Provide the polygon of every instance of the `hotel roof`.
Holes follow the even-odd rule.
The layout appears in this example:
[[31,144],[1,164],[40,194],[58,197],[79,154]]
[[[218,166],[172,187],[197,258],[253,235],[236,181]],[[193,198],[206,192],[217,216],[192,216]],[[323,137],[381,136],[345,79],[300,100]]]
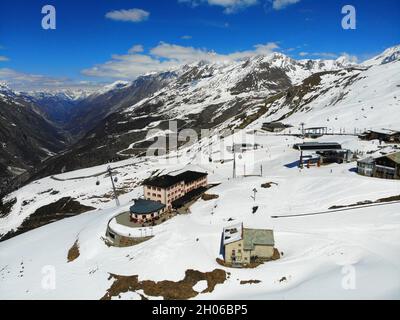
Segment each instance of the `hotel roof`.
[[148,214],[152,213],[157,212],[164,208],[165,206],[164,204],[154,201],[150,200],[138,199],[135,201],[134,205],[130,207],[130,212],[133,214]]
[[185,184],[195,181],[208,175],[208,173],[192,171],[186,171],[182,173],[175,176],[171,175],[166,175],[145,180],[143,183],[144,185],[163,188],[164,189],[177,184],[178,183],[184,181]]

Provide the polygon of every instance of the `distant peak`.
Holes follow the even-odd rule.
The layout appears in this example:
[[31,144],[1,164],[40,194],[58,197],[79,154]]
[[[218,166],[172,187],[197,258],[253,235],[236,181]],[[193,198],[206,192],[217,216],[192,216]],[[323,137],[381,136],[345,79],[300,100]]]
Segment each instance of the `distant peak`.
[[128,81],[119,80],[105,86],[99,91],[104,92],[106,92],[114,90],[118,90],[126,87],[131,83]]
[[389,63],[400,60],[400,45],[396,45],[387,49],[377,56],[371,59],[364,62],[363,65],[370,66],[377,65],[381,65]]

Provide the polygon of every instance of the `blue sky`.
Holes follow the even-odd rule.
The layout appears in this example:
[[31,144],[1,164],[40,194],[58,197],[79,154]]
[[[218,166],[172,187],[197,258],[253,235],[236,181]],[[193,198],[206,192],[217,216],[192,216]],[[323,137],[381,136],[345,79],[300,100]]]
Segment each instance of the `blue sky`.
[[[379,53],[386,48],[400,43],[400,1],[396,0],[186,0],[45,0],[0,0],[0,80],[5,80],[15,87],[79,85],[87,82],[106,82],[118,79],[132,79],[143,73],[160,70],[199,59],[234,59],[253,54],[279,51],[296,58],[335,58],[345,53],[363,60]],[[341,10],[347,3],[357,8],[357,30],[344,30],[341,26],[342,15]],[[56,30],[44,30],[41,26],[42,15],[41,10],[46,3],[56,7]]]

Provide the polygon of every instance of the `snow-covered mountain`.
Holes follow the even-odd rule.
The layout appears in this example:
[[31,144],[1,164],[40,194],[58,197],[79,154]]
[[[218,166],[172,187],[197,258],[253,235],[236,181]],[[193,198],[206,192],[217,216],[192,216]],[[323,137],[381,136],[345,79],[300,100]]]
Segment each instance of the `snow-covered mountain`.
[[[263,122],[278,120],[293,125],[288,131],[296,132],[302,122],[310,126],[326,126],[330,131],[351,133],[369,128],[400,130],[400,63],[396,48],[390,48],[376,58],[356,66],[343,57],[333,61],[295,60],[280,54],[254,57],[229,63],[203,61],[164,73],[147,75],[132,82],[118,82],[84,99],[87,114],[75,120],[82,120],[81,131],[93,125],[82,138],[68,149],[37,167],[38,176],[49,176],[26,185],[5,197],[0,205],[0,233],[11,239],[0,243],[0,298],[54,298],[100,299],[112,293],[111,286],[117,276],[136,276],[141,280],[157,281],[169,280],[173,285],[183,279],[187,270],[197,270],[204,273],[220,269],[231,274],[211,292],[199,292],[197,299],[286,299],[290,298],[345,299],[398,299],[400,290],[399,204],[395,202],[376,206],[354,206],[354,204],[398,196],[400,192],[398,181],[363,177],[354,172],[355,162],[301,170],[292,165],[300,156],[291,146],[304,140],[296,137],[259,133]],[[154,238],[128,249],[108,247],[103,240],[108,223],[112,217],[129,209],[133,199],[143,195],[141,181],[155,174],[174,173],[187,169],[209,172],[209,182],[219,185],[207,191],[219,197],[208,201],[200,199],[192,205],[188,215],[180,215],[152,229]],[[223,267],[217,263],[222,228],[240,221],[248,227],[274,229],[277,248],[283,253],[280,260],[267,263],[254,269],[232,269]],[[157,129],[160,136],[169,131],[169,120],[177,120],[178,128],[211,129],[213,134],[170,155],[145,157],[138,156],[153,141],[146,138],[149,129]],[[379,147],[377,141],[360,141],[354,134],[320,137],[321,142],[337,141],[345,148],[367,154],[378,154],[392,150],[394,146]],[[232,156],[224,147],[244,136],[249,141],[260,145],[259,149],[247,153],[237,160],[237,179],[232,179]],[[44,290],[37,278],[49,264],[57,271],[57,287],[53,290]],[[112,164],[118,177],[116,185],[122,206],[114,208],[109,177],[104,171],[108,160],[116,161]],[[132,288],[113,293],[115,298],[130,299],[160,297],[152,292]],[[89,212],[36,228],[64,216],[54,216],[54,208],[64,207],[64,203],[77,211],[62,214],[69,216],[83,212]],[[343,287],[343,270],[356,270],[356,289],[348,290]],[[19,97],[4,87],[0,93],[4,104]],[[329,208],[348,205],[354,209],[336,212]],[[225,136],[227,129],[238,129],[237,134]],[[98,118],[90,117],[99,107],[102,113]],[[69,260],[69,253],[78,248],[78,255]],[[267,182],[273,182],[270,189],[260,187]],[[252,198],[254,188],[258,191],[256,198]]]
[[382,54],[381,54],[371,59],[364,62],[363,61],[363,65],[368,66],[380,65],[398,61],[400,60],[400,45],[386,49]]
[[[170,119],[178,121],[178,128],[209,129],[223,130],[245,127],[261,117],[265,121],[281,117],[303,113],[311,101],[305,93],[330,100],[324,103],[334,103],[338,109],[336,113],[340,114],[340,109],[353,85],[359,90],[359,86],[368,86],[368,82],[372,81],[378,90],[391,90],[389,94],[394,94],[398,88],[386,85],[398,68],[398,64],[381,64],[370,66],[353,64],[347,57],[341,57],[336,60],[303,60],[297,61],[278,52],[267,56],[257,56],[232,62],[210,62],[202,61],[165,73],[153,74],[139,78],[134,83],[119,82],[110,86],[111,90],[93,95],[85,100],[83,109],[87,111],[85,115],[80,114],[73,122],[81,125],[77,131],[87,133],[63,155],[52,160],[39,172],[37,178],[58,172],[65,167],[69,170],[95,165],[114,159],[123,159],[136,154],[152,143],[146,137],[149,128],[158,129],[161,133],[168,129]],[[273,108],[267,105],[281,95],[288,94],[296,95],[298,90],[304,97],[291,105],[291,100],[286,101],[287,112],[285,106],[276,104]],[[334,123],[320,112],[313,112],[317,124],[326,125]],[[354,103],[354,110],[365,108],[362,104],[375,92],[367,90],[365,99]],[[359,120],[359,129],[370,126],[367,121]],[[381,60],[385,59],[394,49],[386,51]],[[377,114],[371,109],[371,117]],[[302,107],[295,107],[296,103],[300,103]],[[333,113],[331,117],[336,118]]]

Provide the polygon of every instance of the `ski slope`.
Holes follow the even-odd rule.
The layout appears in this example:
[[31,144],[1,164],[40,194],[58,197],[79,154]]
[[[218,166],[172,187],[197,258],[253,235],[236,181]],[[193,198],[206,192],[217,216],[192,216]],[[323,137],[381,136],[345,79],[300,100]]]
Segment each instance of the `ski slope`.
[[[187,168],[209,172],[209,183],[221,183],[208,191],[213,194],[218,194],[220,198],[209,201],[198,200],[191,208],[191,214],[176,217],[159,226],[154,238],[134,247],[120,248],[107,247],[102,240],[109,220],[115,215],[128,209],[132,199],[142,194],[140,185],[121,197],[121,208],[116,208],[113,201],[105,203],[89,197],[110,191],[110,179],[101,174],[98,187],[94,178],[60,181],[48,178],[37,181],[15,192],[18,201],[7,220],[0,220],[3,230],[19,225],[20,221],[37,207],[56,199],[38,194],[51,188],[61,191],[63,196],[70,195],[76,197],[81,203],[94,206],[97,210],[51,224],[0,243],[0,299],[100,299],[111,285],[109,274],[138,275],[140,280],[181,280],[187,268],[207,272],[221,267],[232,275],[211,293],[199,294],[196,298],[205,299],[400,299],[400,203],[311,216],[274,219],[270,217],[328,210],[332,205],[347,205],[366,200],[374,200],[400,194],[400,182],[359,176],[351,170],[355,163],[300,170],[296,167],[284,166],[298,160],[298,152],[290,147],[300,139],[293,137],[258,134],[248,137],[261,145],[261,149],[244,154],[237,164],[237,178],[232,180],[232,156],[224,151],[218,156],[219,143],[204,140],[196,146],[180,151],[180,155],[166,159],[129,160],[115,164],[120,186],[125,182],[144,179],[156,170],[166,173]],[[274,229],[276,246],[284,254],[280,260],[269,262],[254,269],[236,269],[224,268],[217,264],[222,228],[242,221],[246,227]],[[377,142],[359,142],[354,136],[329,136],[319,141],[338,141],[346,148],[368,151],[377,150]],[[56,176],[62,179],[93,175],[106,169],[102,166]],[[67,263],[68,251],[77,240],[81,255],[74,261]],[[55,289],[43,286],[48,270],[55,271]],[[225,162],[207,162],[201,155],[208,155],[212,152],[214,159],[223,158]],[[21,207],[21,201],[35,194],[37,199],[25,207]],[[246,163],[246,174],[259,174],[259,167],[263,165],[263,176],[242,177]],[[349,271],[356,276],[350,288],[345,285]],[[141,299],[137,293],[120,295],[122,299]],[[258,284],[240,285],[241,280],[261,280]],[[267,189],[261,188],[261,184],[268,182],[278,183]],[[255,201],[251,197],[255,187],[258,191]],[[260,208],[252,215],[253,206]],[[250,163],[254,163],[252,173]]]

